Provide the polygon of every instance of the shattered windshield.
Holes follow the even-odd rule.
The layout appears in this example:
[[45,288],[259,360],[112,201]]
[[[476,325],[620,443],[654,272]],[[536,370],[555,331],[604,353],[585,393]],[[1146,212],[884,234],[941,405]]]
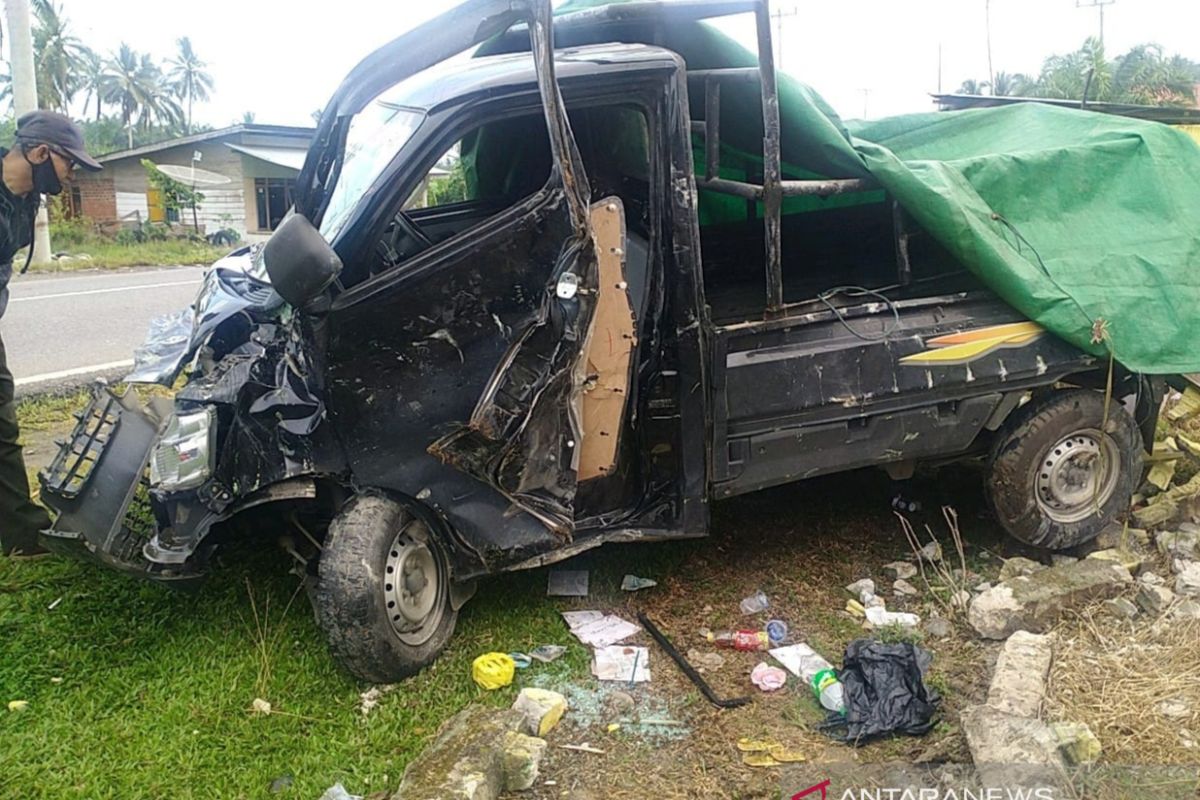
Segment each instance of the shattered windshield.
[[424,117],[424,112],[387,101],[381,97],[373,101],[352,119],[347,136],[346,150],[340,174],[321,224],[321,233],[331,244],[343,228],[356,204],[396,154],[409,140]]

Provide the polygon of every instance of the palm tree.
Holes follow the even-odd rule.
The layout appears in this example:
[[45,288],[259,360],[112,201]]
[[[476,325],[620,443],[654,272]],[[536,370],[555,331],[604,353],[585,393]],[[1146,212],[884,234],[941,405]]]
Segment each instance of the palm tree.
[[1128,53],[1115,59],[1113,65],[1113,93],[1116,99],[1136,103],[1160,105],[1191,105],[1195,99],[1196,66],[1186,59],[1177,55],[1169,59],[1165,57],[1160,46],[1151,43],[1133,47]]
[[69,33],[67,19],[63,16],[61,6],[57,6],[50,0],[34,0],[33,5],[35,20],[33,35],[36,81],[39,103],[43,108],[66,110],[77,88],[84,48],[80,40]]
[[83,107],[84,116],[86,116],[88,107],[94,97],[96,108],[96,121],[101,121],[105,76],[105,65],[100,55],[86,47],[82,51],[79,78],[79,89],[85,92],[85,97]]
[[185,134],[191,134],[193,100],[203,101],[208,100],[213,87],[213,80],[210,74],[205,71],[206,63],[198,58],[193,49],[189,37],[185,36],[177,40],[179,51],[178,57],[169,61],[171,67],[167,77],[177,97],[187,102],[185,125]]
[[254,124],[256,115],[254,111],[247,111],[243,113],[242,124],[248,125],[250,124]]
[[963,81],[957,91],[957,94],[970,95],[983,95],[990,85],[987,81],[978,81],[974,79],[968,79]]
[[995,96],[1026,96],[1030,89],[1031,81],[1027,76],[1021,73],[1009,73],[1002,71],[996,73],[991,86],[991,94]]
[[105,69],[103,98],[105,102],[118,107],[122,123],[128,133],[129,148],[133,146],[133,132],[135,124],[142,130],[148,130],[156,124],[170,126],[179,122],[183,111],[167,91],[161,69],[145,54],[139,54],[123,42],[119,50],[109,61]]

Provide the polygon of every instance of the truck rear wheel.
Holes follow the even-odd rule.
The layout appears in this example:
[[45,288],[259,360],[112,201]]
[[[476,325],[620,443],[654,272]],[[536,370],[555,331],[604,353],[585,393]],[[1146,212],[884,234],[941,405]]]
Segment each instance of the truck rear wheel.
[[1003,428],[992,449],[987,489],[990,503],[999,521],[1012,536],[1030,545],[1051,550],[1066,549],[1092,540],[1128,506],[1142,472],[1143,440],[1135,422],[1116,399],[1110,401],[1106,423],[1104,417],[1104,395],[1088,390],[1065,390],[1028,402]]
[[448,558],[438,535],[414,511],[383,495],[364,494],[354,498],[330,525],[320,560],[313,606],[336,660],[355,677],[375,683],[390,683],[412,675],[431,663],[444,648],[454,630],[457,614],[450,603]]

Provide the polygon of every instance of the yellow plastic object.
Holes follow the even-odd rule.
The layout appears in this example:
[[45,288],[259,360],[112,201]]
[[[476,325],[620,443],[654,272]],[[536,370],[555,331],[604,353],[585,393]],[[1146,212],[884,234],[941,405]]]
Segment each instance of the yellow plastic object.
[[487,690],[493,690],[512,684],[515,672],[515,662],[508,654],[492,652],[481,655],[474,660],[472,667],[472,677],[479,686]]

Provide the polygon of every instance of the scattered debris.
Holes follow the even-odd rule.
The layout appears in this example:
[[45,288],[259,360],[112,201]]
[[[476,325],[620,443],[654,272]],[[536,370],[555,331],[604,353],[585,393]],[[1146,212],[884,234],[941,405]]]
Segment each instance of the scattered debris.
[[773,619],[767,622],[764,628],[772,645],[778,645],[784,643],[787,639],[789,630],[787,624],[783,620]]
[[1073,722],[1059,722],[1050,724],[1050,729],[1056,740],[1058,747],[1068,764],[1077,766],[1097,762],[1102,752],[1102,746],[1099,740],[1085,723]]
[[1125,597],[1119,597],[1104,601],[1103,607],[1111,614],[1116,617],[1122,619],[1134,619],[1139,613],[1139,608],[1134,602]]
[[918,646],[907,642],[890,644],[870,639],[858,639],[847,646],[838,676],[844,688],[844,716],[831,719],[822,731],[842,742],[859,746],[881,737],[899,733],[916,736],[923,735],[932,730],[941,698],[924,680],[933,658],[931,654]]
[[919,590],[905,579],[898,579],[893,582],[893,590],[897,595],[912,596],[920,594]]
[[550,663],[556,660],[566,652],[567,648],[561,645],[554,645],[548,644],[539,646],[530,651],[529,656],[533,659],[543,663]]
[[52,611],[62,602],[63,598],[60,596],[49,604],[47,607],[47,611]]
[[987,696],[987,703],[998,710],[1020,717],[1038,717],[1044,695],[1053,652],[1053,638],[1049,635],[1040,635],[1017,630],[1006,641],[997,661]]
[[29,703],[27,700],[12,700],[7,703],[7,707],[10,712],[21,712],[28,709]]
[[1131,574],[1136,575],[1143,564],[1143,557],[1131,551],[1119,548],[1109,548],[1111,549],[1098,550],[1088,554],[1087,559],[1106,560],[1116,563],[1128,570]]
[[1028,558],[1018,556],[1006,560],[1002,566],[999,575],[1001,582],[1020,576],[1028,576],[1047,568],[1047,566]]
[[939,542],[933,540],[921,547],[918,552],[919,557],[927,562],[932,563],[940,562],[943,557],[942,548]]
[[518,652],[512,652],[507,655],[513,660],[515,669],[521,670],[529,668],[532,664],[532,657],[526,654]]
[[523,714],[521,729],[525,734],[543,737],[558,724],[568,708],[567,699],[561,694],[551,690],[533,687],[526,687],[521,690],[511,708]]
[[907,580],[916,576],[918,571],[916,566],[910,562],[904,561],[896,561],[883,565],[882,570],[884,575],[893,580]]
[[321,796],[318,800],[363,800],[362,796],[356,795],[351,795],[339,781],[328,788]]
[[796,763],[806,760],[805,756],[797,750],[790,749],[781,743],[771,740],[754,740],[747,738],[740,738],[736,744],[737,749],[743,753],[743,763],[752,766],[778,766],[785,763]]
[[1200,620],[1200,603],[1193,599],[1186,599],[1172,607],[1169,617],[1173,620]]
[[1143,572],[1138,579],[1138,583],[1145,585],[1163,585],[1165,582],[1163,578],[1155,573],[1151,572]]
[[384,695],[396,688],[396,684],[387,684],[375,686],[360,694],[360,712],[364,717],[368,716],[377,705]]
[[566,744],[557,745],[559,749],[561,749],[592,754],[605,755],[606,751],[602,749],[591,746],[586,743],[578,745]]
[[641,630],[638,626],[615,615],[604,615],[601,611],[573,611],[563,612],[562,615],[572,633],[582,642],[593,647],[606,647],[627,638]]
[[719,698],[695,669],[671,643],[644,613],[638,613],[639,621],[656,642],[663,648],[684,673],[701,691],[709,702],[720,708],[734,708],[750,703],[750,697],[742,697],[726,699]]
[[1182,562],[1177,572],[1175,590],[1178,595],[1195,597],[1200,595],[1200,562],[1192,561]]
[[725,663],[725,658],[719,653],[711,651],[702,651],[695,649],[688,649],[687,658],[699,672],[713,672],[720,669]]
[[272,713],[272,707],[271,703],[261,698],[255,698],[252,703],[252,712],[257,714],[268,715]]
[[1191,715],[1191,708],[1187,703],[1177,698],[1173,698],[1159,702],[1156,707],[1157,712],[1164,716],[1177,719],[1187,717]]
[[1163,612],[1171,605],[1175,598],[1175,593],[1170,589],[1164,586],[1151,584],[1143,584],[1135,597],[1135,602],[1140,609],[1148,614],[1157,615]]
[[780,668],[771,666],[765,662],[761,662],[753,668],[750,676],[751,682],[760,689],[766,692],[776,691],[784,686],[787,680],[787,673]]
[[950,621],[942,617],[931,617],[925,623],[924,627],[926,632],[930,635],[936,638],[946,638],[953,634],[954,630],[953,625]]
[[821,705],[830,711],[841,712],[845,709],[844,689],[832,664],[805,643],[798,643],[787,647],[774,649],[769,653],[811,689]]
[[1200,534],[1189,529],[1185,530],[1181,527],[1179,531],[1160,531],[1156,537],[1156,546],[1159,552],[1171,559],[1177,559],[1193,560],[1197,558],[1200,541]]
[[657,581],[652,579],[635,576],[631,574],[624,575],[621,585],[621,589],[628,592],[636,591],[657,586]]
[[1008,579],[974,598],[969,607],[969,622],[984,638],[1003,639],[1018,630],[1038,632],[1048,629],[1066,611],[1088,602],[1106,599],[1118,595],[1133,579],[1129,572],[1118,564],[1101,560],[1086,559],[1071,564],[1042,570],[1031,575]]
[[647,648],[638,646],[616,645],[595,648],[592,666],[592,674],[599,680],[627,681],[632,683],[647,682],[651,680],[649,668]]
[[769,608],[769,600],[763,591],[757,590],[754,594],[743,599],[740,603],[739,607],[743,615],[751,615],[761,613],[765,611]]
[[496,800],[503,792],[519,791],[530,788],[537,779],[541,760],[547,746],[545,740],[519,733],[525,717],[519,711],[471,705],[443,724],[432,744],[408,764],[396,796],[408,800],[442,800],[448,797],[469,797],[475,800]]
[[866,614],[866,609],[859,601],[851,599],[847,602],[845,610],[853,616],[860,618],[865,618]]
[[914,627],[920,624],[920,618],[917,614],[906,612],[893,612],[879,606],[875,606],[866,609],[866,620],[876,627],[882,627],[890,625],[899,625],[905,627]]
[[589,572],[585,570],[561,570],[551,569],[548,574],[547,596],[588,597]]
[[700,629],[701,636],[709,643],[717,647],[742,651],[764,651],[769,649],[771,645],[771,639],[768,631],[747,629],[737,630],[726,630],[710,631],[706,629]]
[[294,776],[289,774],[285,774],[275,778],[269,786],[269,791],[274,794],[282,792],[290,788],[294,783]]
[[865,578],[845,586],[846,591],[857,597],[866,605],[867,601],[863,596],[871,597],[875,597],[876,587],[875,582],[869,578]]
[[515,662],[507,653],[491,652],[479,656],[472,662],[472,677],[475,683],[485,690],[494,690],[511,684],[515,674]]

